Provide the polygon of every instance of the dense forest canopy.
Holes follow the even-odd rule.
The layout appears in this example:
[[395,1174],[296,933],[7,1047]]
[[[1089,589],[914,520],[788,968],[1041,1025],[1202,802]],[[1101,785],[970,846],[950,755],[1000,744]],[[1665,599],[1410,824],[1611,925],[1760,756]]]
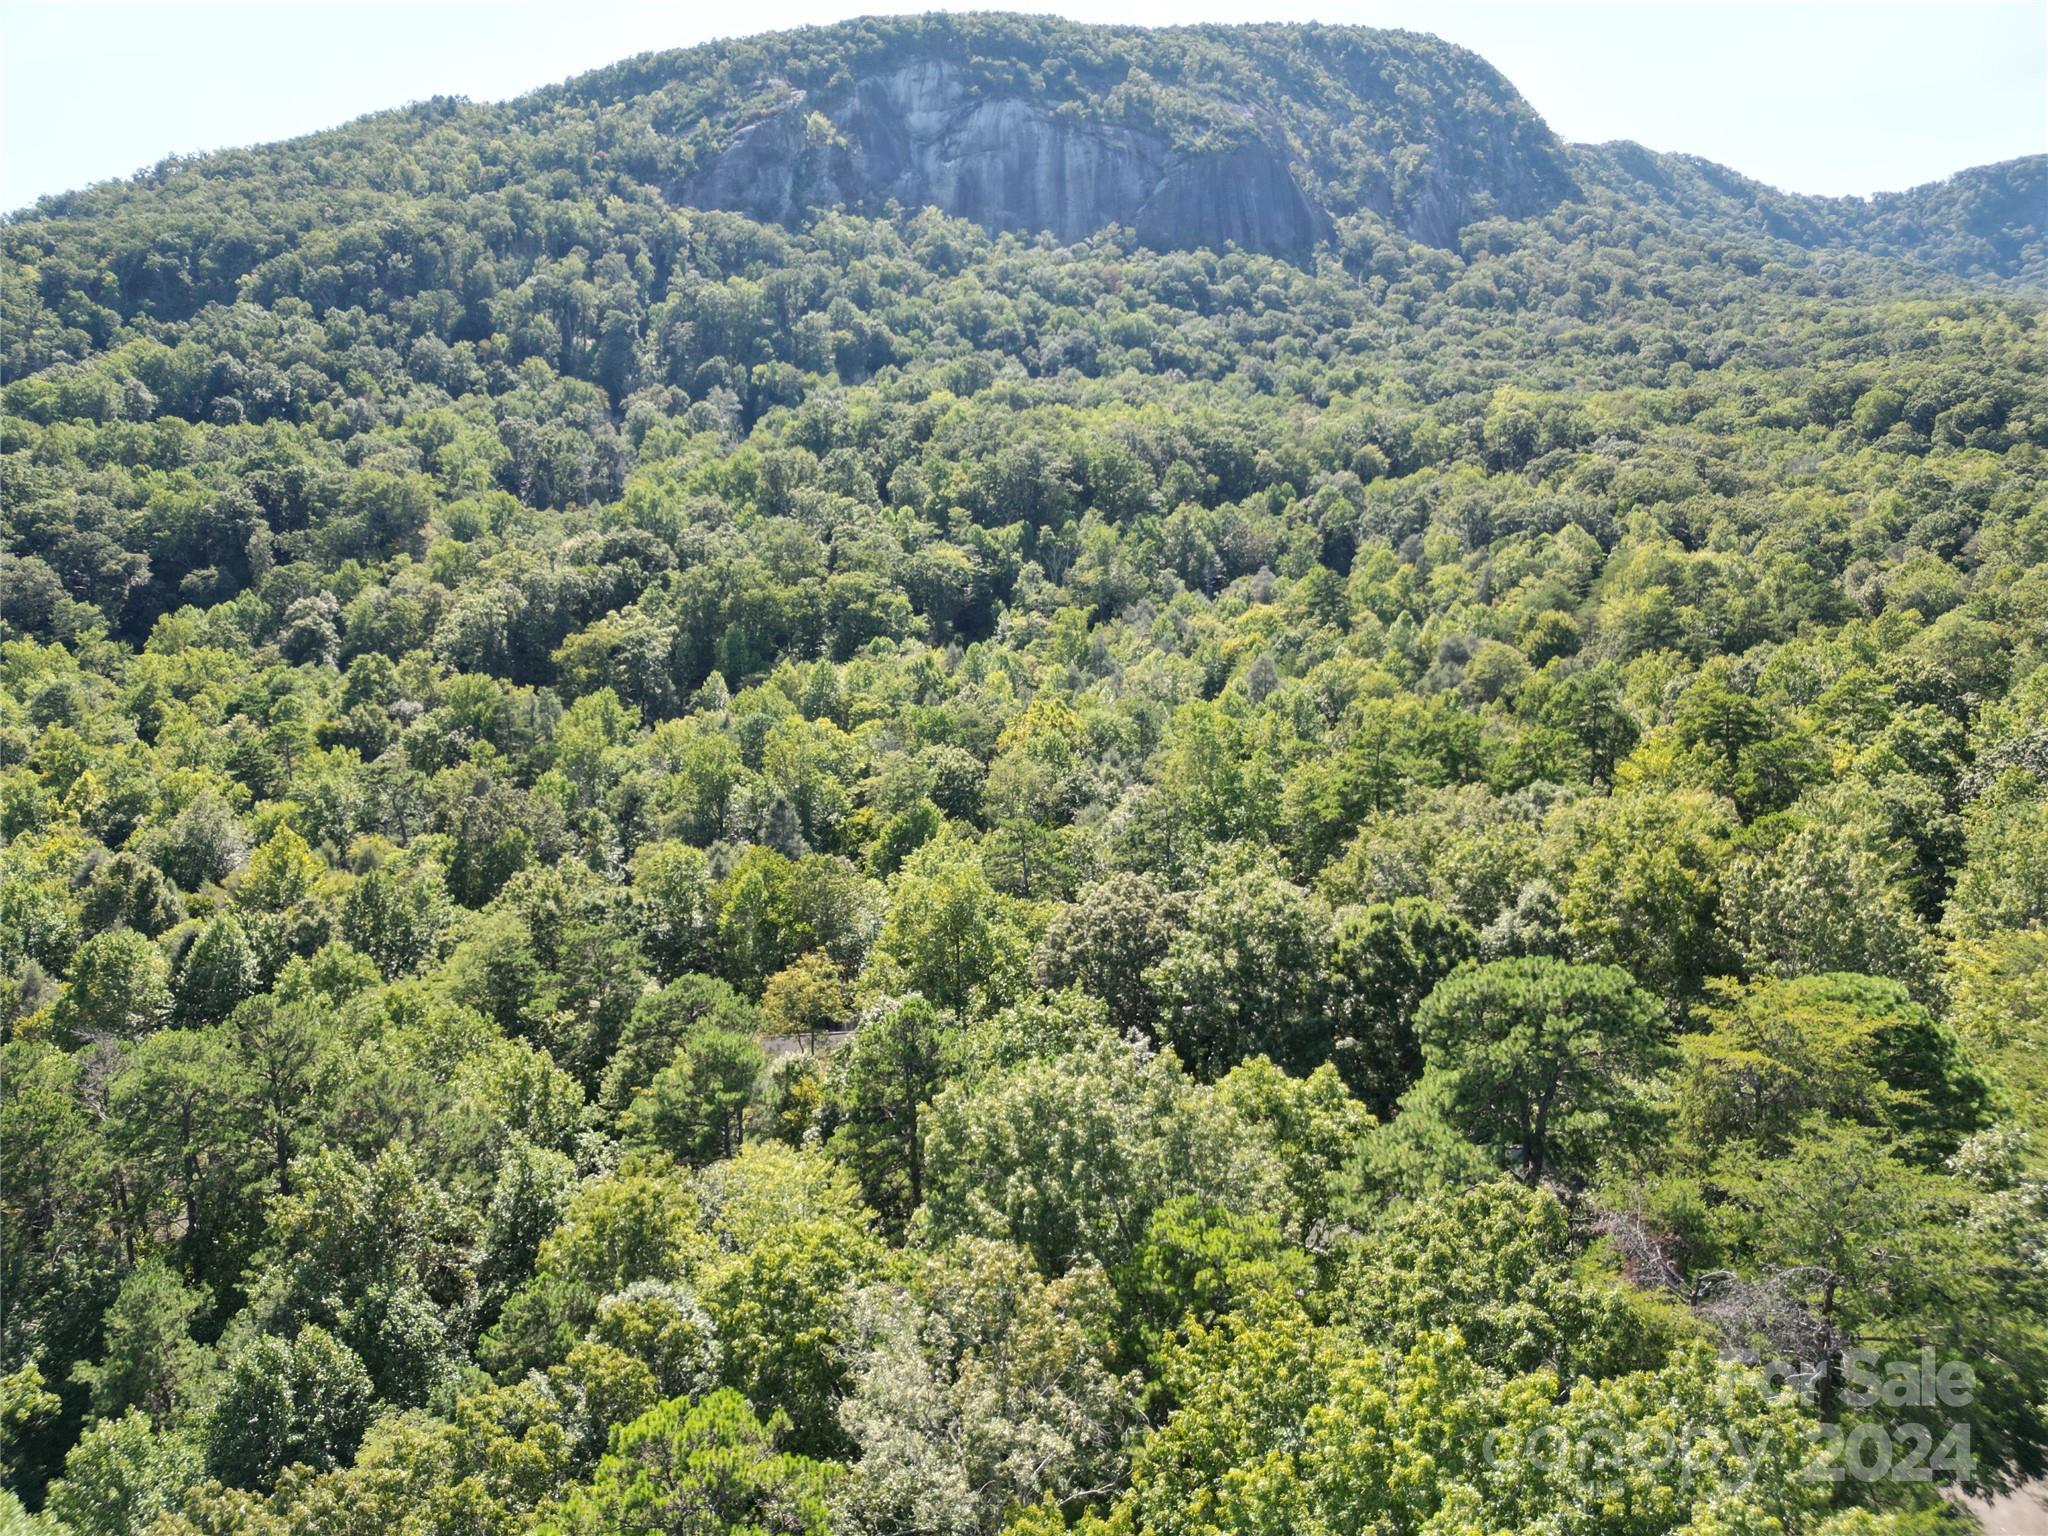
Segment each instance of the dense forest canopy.
[[[1109,29],[987,16],[866,22],[642,58],[499,107],[442,101],[49,199],[0,223],[0,1530],[55,1536],[558,1533],[1485,1533],[1908,1536],[1965,1528],[1951,1497],[2039,1478],[2048,1450],[2048,414],[2040,159],[1869,202],[1789,198],[1688,158],[1561,144],[1491,68],[1428,37],[1319,27]],[[1145,240],[1119,220],[1069,241],[869,195],[895,79],[944,77],[950,106],[1191,178]],[[1323,220],[1307,247],[1274,253],[1177,240],[1209,166],[1251,153]],[[777,217],[692,203],[715,166],[789,133]]]

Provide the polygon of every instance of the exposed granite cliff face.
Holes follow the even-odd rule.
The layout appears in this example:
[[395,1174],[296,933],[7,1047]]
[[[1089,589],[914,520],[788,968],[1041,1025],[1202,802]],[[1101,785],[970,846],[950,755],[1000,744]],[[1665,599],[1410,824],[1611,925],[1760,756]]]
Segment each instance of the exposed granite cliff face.
[[1444,249],[1456,248],[1463,227],[1479,219],[1496,216],[1518,219],[1538,215],[1580,195],[1581,190],[1550,143],[1532,147],[1509,120],[1459,123],[1464,135],[1455,141],[1440,136],[1426,143],[1421,174],[1408,178],[1398,193],[1381,180],[1368,187],[1362,205],[1417,241]]
[[927,60],[861,79],[838,103],[817,104],[794,90],[783,108],[740,129],[708,166],[679,190],[683,201],[785,222],[833,203],[873,212],[892,199],[908,209],[930,204],[998,231],[1045,232],[1072,241],[1115,223],[1130,228],[1141,243],[1159,248],[1240,247],[1301,259],[1331,232],[1331,216],[1311,199],[1284,155],[1254,135],[1237,147],[1207,153],[1175,149],[1163,135],[1090,119],[1021,97],[971,94],[944,60]]
[[1306,261],[1329,239],[1349,258],[1378,248],[1385,230],[1453,250],[1477,220],[1538,218],[1564,205],[1644,211],[1737,241],[1764,240],[1915,262],[1974,277],[2048,282],[2047,157],[1977,168],[1935,185],[1866,200],[1788,196],[1704,161],[1621,145],[1564,145],[1510,82],[1474,54],[1420,33],[1308,24],[1146,28],[1083,26],[1043,17],[967,12],[880,18],[638,57],[534,94],[519,109],[552,126],[555,114],[595,112],[611,125],[610,159],[679,203],[794,224],[832,206],[866,215],[933,205],[993,229],[1080,239],[1114,223],[1155,249],[1237,246]]

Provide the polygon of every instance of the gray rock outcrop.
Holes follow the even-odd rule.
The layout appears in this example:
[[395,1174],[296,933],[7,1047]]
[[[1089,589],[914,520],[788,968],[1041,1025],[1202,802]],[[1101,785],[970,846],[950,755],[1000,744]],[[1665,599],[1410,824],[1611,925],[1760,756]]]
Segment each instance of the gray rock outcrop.
[[712,162],[679,190],[681,201],[786,222],[833,204],[875,213],[891,200],[907,209],[931,205],[995,231],[1050,234],[1073,241],[1113,224],[1130,228],[1141,243],[1161,249],[1236,246],[1300,260],[1330,234],[1331,218],[1306,192],[1284,155],[1252,133],[1242,145],[1213,152],[1177,150],[1164,135],[1102,122],[1018,96],[975,96],[944,61],[931,58],[859,80],[842,101],[822,108],[794,90],[782,108],[741,128]]

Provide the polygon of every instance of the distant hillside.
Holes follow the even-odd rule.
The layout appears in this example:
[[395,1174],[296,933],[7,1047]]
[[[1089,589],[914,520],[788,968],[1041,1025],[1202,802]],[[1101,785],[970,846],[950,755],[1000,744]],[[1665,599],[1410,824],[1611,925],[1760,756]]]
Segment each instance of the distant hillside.
[[[830,208],[869,214],[933,206],[991,229],[1075,240],[1117,224],[1156,249],[1241,247],[1304,261],[1360,223],[1449,250],[1475,221],[1524,219],[1600,198],[1685,223],[1702,237],[1759,238],[1925,264],[1959,275],[2040,281],[2048,274],[2046,156],[1975,169],[1946,182],[1868,201],[1785,195],[1706,162],[1626,145],[1566,146],[1507,81],[1476,55],[1420,33],[1320,26],[1097,28],[1030,16],[977,15],[872,19],[641,56],[499,106],[438,100],[283,144],[167,162],[142,178],[48,198],[13,222],[109,217],[220,200],[255,203],[256,223],[181,275],[196,297],[220,298],[253,265],[340,212],[390,200],[489,192],[527,165],[571,185],[664,206],[722,209],[794,226]],[[121,266],[124,291],[138,278],[153,303],[179,288],[162,253]]]
[[1968,169],[1940,182],[1868,198],[1806,197],[1783,193],[1698,157],[1655,153],[1628,142],[1572,149],[1572,168],[1582,188],[1604,187],[1635,207],[1655,210],[1694,229],[1767,237],[1814,250],[1851,250],[1878,257],[1925,264],[1970,277],[2019,277],[2038,285],[2048,274],[2048,155],[2035,155]]

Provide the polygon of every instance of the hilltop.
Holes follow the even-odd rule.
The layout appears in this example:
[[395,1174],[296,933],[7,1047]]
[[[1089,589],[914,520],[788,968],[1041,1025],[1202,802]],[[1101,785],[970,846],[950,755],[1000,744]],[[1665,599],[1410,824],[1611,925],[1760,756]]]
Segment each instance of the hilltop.
[[[138,179],[51,197],[13,217],[17,226],[240,198],[256,190],[280,205],[243,234],[235,254],[254,259],[314,226],[304,199],[318,191],[322,215],[426,198],[488,194],[534,171],[570,175],[583,190],[659,206],[723,209],[793,225],[834,209],[868,214],[933,206],[991,229],[1074,240],[1119,224],[1156,249],[1236,246],[1307,260],[1314,249],[1380,228],[1448,250],[1472,224],[1610,202],[1680,221],[1693,235],[1783,241],[1807,250],[1861,251],[1972,276],[2041,279],[2048,273],[2048,156],[2027,157],[1874,200],[1785,195],[1706,162],[1620,144],[1585,146],[1560,142],[1507,80],[1475,54],[1423,34],[1311,25],[1124,29],[988,14],[867,20],[641,56],[500,105],[439,99],[288,143],[169,161]],[[195,293],[218,299],[238,272],[216,270]]]

